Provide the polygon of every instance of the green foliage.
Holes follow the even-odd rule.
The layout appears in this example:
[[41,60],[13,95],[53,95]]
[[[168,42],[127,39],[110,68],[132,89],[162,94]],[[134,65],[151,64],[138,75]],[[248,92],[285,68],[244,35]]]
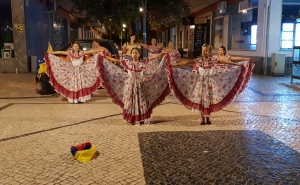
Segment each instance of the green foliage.
[[[98,20],[106,25],[111,26],[114,30],[119,29],[120,31],[122,23],[128,24],[132,21],[139,20],[142,15],[138,8],[142,6],[142,0],[71,0],[75,5],[74,12],[80,13],[86,16],[86,19],[91,20]],[[187,15],[189,12],[189,5],[183,0],[147,0],[146,8],[147,10],[147,20],[151,27],[159,27],[163,25],[169,27],[174,24],[175,21],[180,21],[182,17]]]
[[85,22],[87,22],[91,20],[95,20],[93,21],[99,20],[99,22],[103,23],[108,26],[110,26],[115,29],[113,30],[119,29],[120,31],[120,26],[123,24],[127,24],[139,14],[136,10],[136,6],[138,6],[136,3],[137,0],[72,0],[72,1],[75,5],[74,12],[79,13],[85,16],[86,16],[84,23]]
[[181,21],[182,17],[183,17],[189,14],[189,5],[183,0],[160,0],[158,5],[157,1],[153,0],[149,0],[147,6],[147,15],[149,23],[152,27],[159,27],[163,25],[164,26],[168,27],[173,26],[175,21]]

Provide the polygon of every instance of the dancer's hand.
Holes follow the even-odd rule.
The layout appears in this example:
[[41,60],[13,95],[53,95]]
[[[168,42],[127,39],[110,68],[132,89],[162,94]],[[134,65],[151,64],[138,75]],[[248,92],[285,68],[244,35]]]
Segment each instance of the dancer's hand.
[[242,67],[240,66],[244,66],[242,64],[238,63],[235,65]]
[[245,60],[249,62],[250,60],[250,58],[245,58]]

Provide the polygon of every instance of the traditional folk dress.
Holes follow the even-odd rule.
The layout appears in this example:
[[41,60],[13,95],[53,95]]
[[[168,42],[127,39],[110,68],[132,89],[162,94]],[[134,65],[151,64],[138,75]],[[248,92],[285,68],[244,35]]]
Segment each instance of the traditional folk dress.
[[149,123],[153,109],[161,103],[165,98],[171,92],[169,88],[168,83],[167,73],[165,69],[166,65],[166,62],[162,62],[155,72],[146,76],[144,73],[149,62],[149,59],[142,60],[138,62],[127,60],[121,60],[121,65],[123,65],[127,72],[118,67],[105,59],[100,61],[100,72],[104,87],[114,103],[120,106],[123,110],[123,119],[128,122],[132,124],[137,124],[143,121],[146,123]]
[[[91,54],[92,56],[98,54],[104,57],[105,56],[110,56],[111,54],[107,48],[104,49],[104,50],[100,52],[96,52]],[[101,79],[100,77],[100,79],[101,81],[99,86],[98,89],[103,89],[104,88],[103,83]],[[102,57],[101,58],[102,60]]]
[[178,50],[176,50],[172,52],[168,52],[167,57],[168,55],[168,60],[170,64],[176,64],[176,59],[181,57],[181,55]]
[[[149,74],[155,72],[160,63],[160,59],[159,58],[155,58],[157,59],[150,60],[148,63],[146,71],[146,74]],[[151,45],[148,48],[148,57],[150,57],[160,54],[163,48],[162,47],[158,47],[154,49]]]
[[186,107],[195,111],[200,111],[205,116],[209,116],[213,112],[219,111],[232,102],[236,96],[242,92],[246,87],[250,79],[254,65],[250,60],[250,62],[246,61],[240,62],[244,66],[222,65],[218,65],[218,58],[214,57],[210,57],[208,58],[197,58],[193,68],[193,72],[169,66],[167,68],[170,87],[173,92],[175,97]]
[[[224,55],[224,56],[223,60],[227,60],[230,61],[231,59],[231,55],[226,55],[228,54]],[[220,59],[218,54],[212,56],[218,60],[221,60],[221,57]],[[227,65],[228,64],[223,64],[219,63],[216,65],[223,66]]]
[[[94,55],[99,54],[103,56],[107,56],[111,55],[111,54],[107,48],[104,49],[104,50],[100,52],[96,52],[91,55]],[[96,49],[97,49],[97,48],[96,47]]]
[[141,46],[137,43],[133,45],[129,45],[129,43],[127,42],[122,46],[127,48],[125,55],[122,55],[123,58],[127,60],[132,60],[131,53],[131,52],[133,48],[137,48],[141,49]]
[[68,50],[68,55],[72,62],[68,62],[52,54],[46,53],[45,57],[47,68],[46,72],[50,79],[49,82],[54,87],[55,91],[59,93],[63,96],[67,98],[70,103],[84,102],[91,99],[91,94],[95,92],[98,88],[101,83],[100,75],[98,66],[100,54],[96,54],[84,62],[84,53],[85,52],[81,51],[77,54],[73,53],[72,50]]
[[[230,61],[231,59],[231,55],[225,54],[225,55],[223,59],[219,58],[219,56],[217,55],[212,56],[218,60],[226,60]],[[239,94],[243,92],[247,86],[247,85],[249,82],[251,78],[249,77],[250,78],[246,78],[244,82],[244,84],[241,89],[239,93]],[[225,64],[217,63],[218,66],[220,66],[224,67],[228,64]],[[251,72],[252,75],[252,70],[254,67],[254,65],[251,61],[251,64],[249,64],[253,66],[251,66],[249,67],[252,67]]]

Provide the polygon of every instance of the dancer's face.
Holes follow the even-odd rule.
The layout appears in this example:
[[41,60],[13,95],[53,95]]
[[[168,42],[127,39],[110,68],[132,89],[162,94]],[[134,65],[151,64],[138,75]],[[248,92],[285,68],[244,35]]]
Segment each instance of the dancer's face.
[[152,39],[151,42],[152,45],[156,45],[156,39]]
[[206,47],[202,47],[202,56],[204,57],[208,57],[210,54],[210,52],[208,48]]
[[169,42],[168,45],[169,48],[173,48],[173,42]]
[[138,50],[134,49],[133,48],[131,55],[134,60],[134,61],[138,61],[138,59],[140,56],[140,54]]
[[134,42],[136,38],[135,35],[132,35],[130,38],[132,42]]
[[99,43],[95,41],[93,41],[93,45],[94,47],[98,47],[99,45]]
[[79,45],[76,43],[75,42],[72,46],[72,49],[77,52],[79,51]]
[[224,48],[219,48],[218,51],[218,55],[224,55],[225,53],[226,52],[222,49]]

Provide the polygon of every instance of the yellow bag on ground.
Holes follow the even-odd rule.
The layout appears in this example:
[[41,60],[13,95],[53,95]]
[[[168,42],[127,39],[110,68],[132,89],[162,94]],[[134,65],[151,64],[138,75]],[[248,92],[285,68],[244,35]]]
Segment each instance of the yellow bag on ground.
[[96,152],[96,147],[94,146],[93,145],[90,149],[78,151],[76,153],[74,156],[74,158],[81,162],[85,163],[90,161]]
[[83,143],[76,146],[72,146],[71,148],[71,152],[74,158],[81,162],[85,163],[90,161],[94,156],[96,157],[99,153],[98,151],[97,153],[96,147],[91,144],[90,142],[85,142],[87,143]]

